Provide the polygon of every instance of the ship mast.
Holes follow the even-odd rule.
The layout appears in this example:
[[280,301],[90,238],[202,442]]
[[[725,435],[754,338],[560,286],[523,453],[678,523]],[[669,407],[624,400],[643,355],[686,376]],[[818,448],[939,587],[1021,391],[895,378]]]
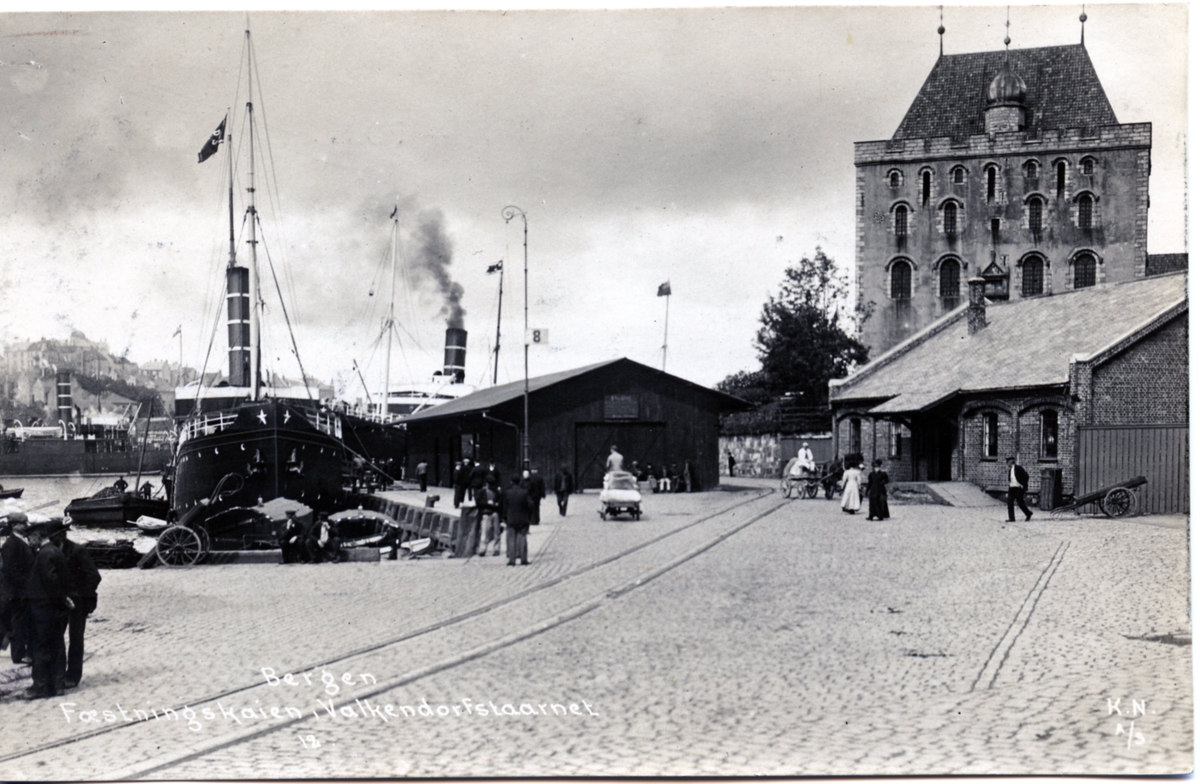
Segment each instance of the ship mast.
[[398,232],[398,203],[392,213],[393,226],[391,248],[391,286],[389,302],[389,310],[385,328],[387,332],[387,350],[385,356],[385,374],[380,411],[381,421],[386,422],[389,414],[388,400],[390,381],[390,368],[392,349],[392,335],[394,328],[395,291],[396,283]]
[[250,235],[250,266],[251,288],[250,339],[251,401],[257,401],[260,395],[261,349],[260,311],[262,306],[259,273],[256,251],[258,241],[256,235],[257,215],[255,202],[254,153],[253,72],[253,51],[250,45],[250,32],[247,28],[246,33],[248,65],[248,99],[247,104],[249,140],[249,204],[248,208]]

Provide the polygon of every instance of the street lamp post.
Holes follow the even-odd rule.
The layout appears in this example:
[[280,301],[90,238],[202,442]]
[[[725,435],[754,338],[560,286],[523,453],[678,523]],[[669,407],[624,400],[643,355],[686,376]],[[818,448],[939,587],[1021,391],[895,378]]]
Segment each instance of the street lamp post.
[[507,224],[511,219],[518,215],[522,218],[524,231],[523,235],[524,257],[524,338],[524,424],[522,436],[522,469],[529,466],[529,384],[528,361],[529,351],[528,318],[528,228],[527,217],[522,209],[514,205],[509,205],[502,209],[502,216]]

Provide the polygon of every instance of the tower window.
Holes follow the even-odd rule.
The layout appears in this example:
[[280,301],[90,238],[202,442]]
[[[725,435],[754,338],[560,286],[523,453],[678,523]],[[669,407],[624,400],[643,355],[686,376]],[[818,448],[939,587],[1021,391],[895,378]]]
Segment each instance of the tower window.
[[1074,288],[1079,289],[1096,285],[1096,259],[1091,253],[1083,253],[1078,256],[1074,263]]
[[893,266],[890,273],[891,277],[891,298],[899,300],[907,300],[911,298],[912,290],[912,268],[906,261],[897,261]]
[[986,198],[988,203],[993,203],[996,199],[997,171],[996,166],[989,166],[986,171]]
[[1028,223],[1030,231],[1038,235],[1042,231],[1043,225],[1043,204],[1040,198],[1034,197],[1028,203]]
[[893,188],[899,188],[902,184],[902,174],[897,170],[893,170],[888,174],[889,182],[889,186]]
[[1056,196],[1061,199],[1064,195],[1066,188],[1066,180],[1067,166],[1065,161],[1059,161],[1056,168]]
[[939,272],[939,294],[943,297],[956,297],[960,296],[960,266],[957,260],[953,259],[947,259],[941,264]]
[[948,201],[943,208],[943,226],[945,234],[950,235],[955,235],[958,231],[958,206],[954,201]]
[[965,183],[967,173],[965,168],[961,166],[955,166],[951,173],[952,181],[955,184],[961,184]]
[[1081,173],[1086,176],[1092,176],[1094,173],[1095,163],[1095,159],[1090,157],[1084,157],[1080,163]]
[[1024,177],[1029,180],[1036,179],[1038,176],[1039,171],[1038,162],[1031,160],[1025,163],[1023,167]]
[[900,205],[895,208],[894,215],[894,233],[899,237],[907,236],[908,232],[908,209],[905,205]]
[[1027,297],[1041,295],[1044,289],[1044,268],[1042,260],[1036,257],[1032,257],[1025,260],[1022,266],[1022,296]]
[[922,206],[928,205],[931,193],[931,172],[928,170],[924,170],[921,174],[921,202]]
[[1078,202],[1078,227],[1082,229],[1091,229],[1093,226],[1093,197],[1089,194],[1084,193],[1080,196]]

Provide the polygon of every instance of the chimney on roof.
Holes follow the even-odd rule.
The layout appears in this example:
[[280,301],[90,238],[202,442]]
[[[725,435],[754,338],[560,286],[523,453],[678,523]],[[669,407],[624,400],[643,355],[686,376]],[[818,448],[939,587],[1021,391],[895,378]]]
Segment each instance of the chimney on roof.
[[985,300],[984,294],[985,280],[980,277],[973,277],[968,280],[968,288],[969,298],[967,316],[968,334],[973,335],[985,328],[987,324]]

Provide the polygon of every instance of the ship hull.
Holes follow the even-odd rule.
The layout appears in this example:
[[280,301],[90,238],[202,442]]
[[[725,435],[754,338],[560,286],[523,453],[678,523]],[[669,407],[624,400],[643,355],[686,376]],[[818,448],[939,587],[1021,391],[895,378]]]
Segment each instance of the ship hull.
[[163,519],[167,516],[169,505],[165,500],[149,499],[133,493],[122,493],[111,496],[75,499],[65,508],[65,514],[70,517],[73,524],[91,527],[125,527],[132,524],[142,515]]
[[225,475],[235,474],[242,478],[241,488],[212,502],[211,512],[234,507],[252,507],[280,497],[298,501],[317,511],[336,511],[344,499],[343,484],[345,450],[338,433],[317,429],[303,409],[283,401],[269,400],[243,404],[234,409],[186,424],[179,448],[173,487],[172,509],[177,517],[209,497]]
[[172,460],[172,449],[147,449],[143,458],[137,450],[123,451],[85,451],[86,442],[81,440],[74,441],[27,442],[18,446],[19,451],[0,454],[0,476],[68,475],[77,474],[119,474],[132,475],[137,473],[140,461],[143,475],[158,474]]

